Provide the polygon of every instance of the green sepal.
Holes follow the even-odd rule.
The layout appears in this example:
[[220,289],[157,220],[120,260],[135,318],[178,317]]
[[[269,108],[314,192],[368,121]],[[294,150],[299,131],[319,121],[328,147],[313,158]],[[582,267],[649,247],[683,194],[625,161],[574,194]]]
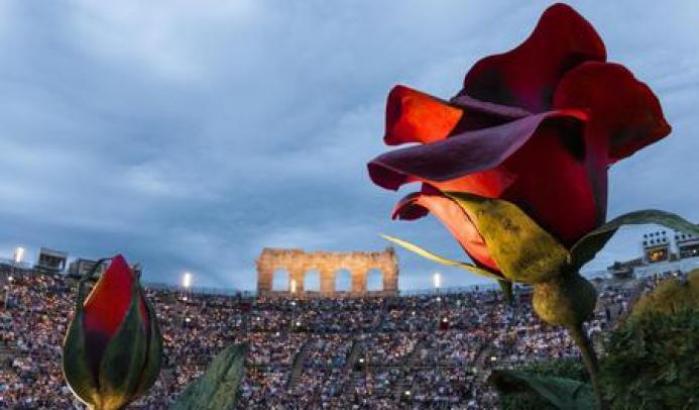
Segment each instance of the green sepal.
[[119,409],[135,399],[147,353],[147,340],[144,322],[140,312],[140,302],[142,298],[140,287],[136,279],[132,285],[131,302],[127,315],[115,334],[108,343],[101,360],[99,374],[101,406],[108,409]]
[[596,408],[596,403],[591,385],[576,380],[559,377],[545,376],[513,370],[498,369],[493,371],[488,380],[492,384],[496,387],[500,394],[516,394],[526,392],[535,393],[559,409],[580,410],[590,410]]
[[597,253],[601,250],[618,229],[624,225],[651,224],[657,224],[683,232],[693,234],[699,236],[699,226],[693,224],[675,214],[658,210],[641,210],[622,215],[617,217],[587,234],[572,246],[571,251],[570,250],[572,270],[577,271],[585,264],[594,258]]
[[486,243],[490,256],[495,262],[505,278],[513,282],[532,284],[548,280],[561,274],[565,269],[570,257],[567,249],[514,204],[504,200],[486,198],[467,193],[448,192],[444,194],[459,204],[474,224]]
[[238,387],[243,377],[245,358],[248,349],[246,344],[236,344],[228,347],[218,354],[212,361],[204,374],[188,385],[175,402],[169,409],[173,410],[234,410],[238,394]]
[[435,254],[419,246],[404,240],[387,235],[381,234],[380,236],[393,243],[429,260],[443,265],[457,267],[487,278],[497,280],[503,280],[503,277],[495,273],[471,264],[446,258]]
[[74,316],[70,324],[63,343],[62,370],[64,377],[69,387],[76,396],[87,405],[93,405],[99,401],[99,390],[96,375],[93,375],[87,359],[87,350],[83,323],[84,319],[84,302],[87,295],[86,286],[88,282],[106,259],[100,259],[91,270],[86,273],[78,282],[78,290],[76,299]]
[[146,360],[140,382],[136,390],[135,396],[139,396],[146,392],[157,380],[160,370],[162,361],[163,341],[156,314],[150,302],[144,298],[150,326],[148,338],[148,344]]

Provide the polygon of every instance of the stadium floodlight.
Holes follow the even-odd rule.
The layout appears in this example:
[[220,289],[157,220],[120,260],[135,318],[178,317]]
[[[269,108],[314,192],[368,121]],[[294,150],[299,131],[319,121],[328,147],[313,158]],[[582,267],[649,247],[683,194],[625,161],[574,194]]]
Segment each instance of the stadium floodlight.
[[16,247],[14,251],[14,260],[15,264],[18,264],[22,262],[25,253],[25,249],[22,247]]
[[182,286],[186,289],[187,289],[191,286],[192,280],[192,275],[190,272],[186,272],[183,274],[182,281]]
[[439,289],[441,287],[442,281],[441,275],[439,272],[435,272],[433,276],[433,284],[435,288],[435,289]]

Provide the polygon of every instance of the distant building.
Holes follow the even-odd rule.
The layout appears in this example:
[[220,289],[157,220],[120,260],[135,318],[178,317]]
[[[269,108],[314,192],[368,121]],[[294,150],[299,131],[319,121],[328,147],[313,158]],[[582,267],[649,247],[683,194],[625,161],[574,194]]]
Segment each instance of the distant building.
[[[68,270],[68,275],[75,277],[81,277],[94,269],[98,262],[98,261],[83,258],[79,258],[70,263]],[[103,273],[108,264],[103,262],[95,273],[95,276],[98,277]]]
[[64,252],[41,247],[38,255],[37,262],[34,266],[36,270],[43,271],[49,273],[60,273],[65,271],[68,254]]
[[643,256],[638,258],[623,262],[616,262],[612,265],[607,268],[608,271],[611,276],[617,279],[629,279],[634,277],[634,270],[636,267],[643,266],[645,262]]
[[641,244],[642,256],[628,261],[616,262],[607,268],[608,273],[614,278],[620,279],[635,278],[641,278],[663,273],[680,271],[685,272],[699,268],[699,237],[684,232],[662,230],[643,234],[643,239]]

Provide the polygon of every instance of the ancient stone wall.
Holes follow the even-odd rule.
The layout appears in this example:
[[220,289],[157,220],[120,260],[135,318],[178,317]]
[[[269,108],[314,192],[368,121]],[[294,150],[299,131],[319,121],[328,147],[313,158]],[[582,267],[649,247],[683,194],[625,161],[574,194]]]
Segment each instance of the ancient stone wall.
[[[325,297],[342,296],[364,296],[370,294],[397,295],[399,271],[397,257],[392,247],[382,252],[305,252],[299,249],[280,249],[264,248],[257,261],[258,283],[258,296],[289,296],[293,293],[295,297],[321,296]],[[318,271],[320,280],[320,289],[317,295],[304,291],[304,282],[308,272]],[[382,273],[382,290],[369,292],[367,288],[367,275],[374,268]],[[335,285],[338,273],[343,270],[349,271],[351,278],[351,289],[347,292],[336,291]],[[279,270],[284,270],[288,272],[288,285],[286,291],[277,291],[273,290],[274,274]]]

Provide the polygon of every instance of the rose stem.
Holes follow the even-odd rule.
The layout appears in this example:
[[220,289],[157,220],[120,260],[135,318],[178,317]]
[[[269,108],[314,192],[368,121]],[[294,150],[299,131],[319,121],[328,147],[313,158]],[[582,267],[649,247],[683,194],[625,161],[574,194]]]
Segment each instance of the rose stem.
[[582,324],[575,326],[569,326],[568,329],[570,335],[580,349],[584,363],[587,369],[590,379],[600,410],[605,410],[608,408],[603,398],[598,377],[599,369],[597,357],[591,342],[583,330]]

